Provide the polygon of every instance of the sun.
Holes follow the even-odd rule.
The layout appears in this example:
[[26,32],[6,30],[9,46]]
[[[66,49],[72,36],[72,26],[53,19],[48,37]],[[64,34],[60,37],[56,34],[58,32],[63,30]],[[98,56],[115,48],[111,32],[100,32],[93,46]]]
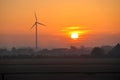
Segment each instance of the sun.
[[68,36],[66,37],[70,37],[68,38],[74,40],[78,41],[82,39],[85,39],[83,38],[87,36],[85,35],[89,35],[87,34],[91,31],[90,30],[82,27],[76,26],[77,27],[73,26],[74,27],[67,27],[61,30],[61,31],[65,33],[62,35]]
[[71,38],[74,39],[78,39],[79,37],[79,33],[75,32],[71,33]]

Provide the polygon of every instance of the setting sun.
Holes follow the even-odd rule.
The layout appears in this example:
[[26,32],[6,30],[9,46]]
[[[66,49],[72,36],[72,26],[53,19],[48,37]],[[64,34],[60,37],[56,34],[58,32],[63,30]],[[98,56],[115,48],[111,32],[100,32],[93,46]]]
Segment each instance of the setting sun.
[[76,32],[75,32],[71,34],[71,38],[74,39],[75,39],[79,38],[79,34]]
[[64,35],[74,40],[78,40],[79,38],[79,40],[84,38],[82,37],[86,37],[84,36],[89,34],[87,33],[91,30],[90,29],[86,29],[86,27],[82,26],[83,27],[79,26],[75,26],[71,27],[65,27],[64,29],[60,30],[66,34]]

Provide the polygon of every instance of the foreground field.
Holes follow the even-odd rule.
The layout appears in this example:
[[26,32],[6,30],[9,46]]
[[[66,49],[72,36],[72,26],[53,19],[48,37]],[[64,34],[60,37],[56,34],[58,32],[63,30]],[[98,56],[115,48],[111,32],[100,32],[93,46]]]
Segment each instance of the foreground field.
[[1,79],[10,80],[44,80],[73,80],[73,77],[76,80],[89,80],[87,79],[94,80],[102,80],[100,79],[109,80],[119,80],[120,72],[120,59],[69,59],[63,58],[59,59],[55,58],[49,59],[51,58],[42,58],[40,59],[8,59],[0,60],[0,72],[1,76],[0,77]]
[[10,64],[16,64],[14,65],[22,64],[41,64],[39,65],[43,64],[47,64],[45,65],[51,64],[49,65],[54,64],[54,65],[57,64],[66,64],[64,65],[69,64],[73,64],[71,65],[76,64],[76,65],[79,64],[120,64],[120,59],[118,58],[97,58],[99,59],[95,58],[38,58],[40,59],[36,58],[38,59],[0,59],[0,65],[4,65],[5,63],[5,65]]

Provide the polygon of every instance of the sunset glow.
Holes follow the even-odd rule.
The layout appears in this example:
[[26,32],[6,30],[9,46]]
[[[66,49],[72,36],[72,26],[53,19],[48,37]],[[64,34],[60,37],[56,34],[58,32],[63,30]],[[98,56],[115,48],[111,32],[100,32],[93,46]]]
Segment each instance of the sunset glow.
[[89,35],[90,31],[91,30],[84,28],[86,27],[81,26],[83,27],[78,26],[75,26],[71,27],[67,27],[62,30],[62,32],[66,34],[65,36],[67,37],[67,34],[71,39],[75,40],[79,39],[79,40],[85,36],[83,35]]
[[[1,0],[0,3],[0,11],[1,9],[0,18],[0,47],[35,47],[35,29],[30,30],[30,29],[35,21],[35,18],[34,13],[35,11],[38,19],[38,22],[43,23],[48,26],[44,27],[38,26],[38,44],[39,48],[44,48],[65,47],[69,47],[74,42],[76,47],[77,46],[83,45],[92,46],[110,44],[112,45],[117,43],[120,42],[120,36],[119,38],[120,32],[120,4],[119,6],[120,0]],[[77,39],[75,40],[72,39]]]

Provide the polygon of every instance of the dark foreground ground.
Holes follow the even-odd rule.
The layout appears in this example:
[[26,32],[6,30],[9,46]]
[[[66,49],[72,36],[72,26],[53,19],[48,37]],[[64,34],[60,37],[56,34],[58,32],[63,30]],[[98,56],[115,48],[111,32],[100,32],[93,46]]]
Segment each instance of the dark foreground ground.
[[78,59],[58,58],[60,59],[54,58],[42,58],[40,59],[6,59],[0,60],[0,80],[120,80],[120,59],[86,59]]

